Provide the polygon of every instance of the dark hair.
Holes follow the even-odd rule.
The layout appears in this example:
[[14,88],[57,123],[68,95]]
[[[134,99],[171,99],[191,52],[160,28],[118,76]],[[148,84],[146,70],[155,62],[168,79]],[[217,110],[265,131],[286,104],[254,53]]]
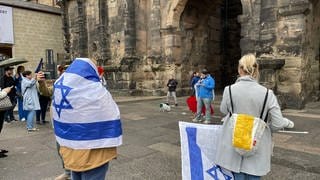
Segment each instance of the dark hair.
[[207,69],[202,69],[202,71],[201,72],[206,75],[210,73],[209,72]]
[[25,77],[28,75],[32,74],[32,72],[30,71],[25,71],[21,74]]
[[23,66],[18,66],[17,69],[17,73],[22,73],[22,69],[23,71],[25,67]]

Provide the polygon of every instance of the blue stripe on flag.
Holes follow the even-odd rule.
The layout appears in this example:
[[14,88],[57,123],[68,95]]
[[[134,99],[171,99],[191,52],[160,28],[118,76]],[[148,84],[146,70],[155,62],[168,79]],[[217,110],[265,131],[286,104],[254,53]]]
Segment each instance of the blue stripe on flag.
[[187,127],[186,129],[188,140],[189,154],[190,166],[191,176],[191,180],[203,180],[204,176],[203,175],[203,170],[202,157],[201,150],[196,141],[197,137],[197,129],[195,128]]
[[118,120],[106,121],[101,122],[85,123],[65,123],[54,120],[54,127],[55,133],[58,137],[69,140],[81,141],[84,140],[95,140],[107,138],[114,138],[118,137],[123,134],[122,133],[121,122],[119,118]]
[[100,82],[99,75],[98,77],[97,73],[93,67],[87,62],[82,60],[77,59],[67,68],[66,72],[69,73],[71,73],[76,74],[82,77],[95,82]]

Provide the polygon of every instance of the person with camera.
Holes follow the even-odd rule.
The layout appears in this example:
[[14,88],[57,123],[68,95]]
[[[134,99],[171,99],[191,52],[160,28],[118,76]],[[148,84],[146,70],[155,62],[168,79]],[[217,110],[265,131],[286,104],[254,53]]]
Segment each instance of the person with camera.
[[23,72],[22,83],[21,88],[23,96],[23,108],[27,113],[27,131],[30,132],[37,131],[38,129],[34,127],[34,119],[36,111],[36,110],[40,110],[40,106],[37,88],[36,85],[37,80],[36,79],[32,77],[32,72],[30,71],[25,71]]

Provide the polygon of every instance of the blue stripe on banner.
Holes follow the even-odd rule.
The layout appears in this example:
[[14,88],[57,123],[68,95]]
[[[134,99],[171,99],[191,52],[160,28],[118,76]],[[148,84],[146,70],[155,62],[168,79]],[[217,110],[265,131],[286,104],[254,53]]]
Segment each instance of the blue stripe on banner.
[[203,180],[204,176],[203,174],[203,170],[202,157],[201,150],[196,141],[197,135],[197,129],[195,128],[187,127],[186,129],[188,140],[189,154],[190,166],[191,176],[191,180]]
[[118,137],[123,134],[122,133],[122,132],[121,122],[119,118],[118,120],[106,121],[101,122],[85,123],[65,123],[54,120],[54,130],[56,135],[61,138],[69,140],[81,141],[88,140],[95,140],[107,138],[114,138]]
[[76,74],[82,77],[95,82],[100,82],[100,79],[97,74],[94,68],[87,62],[82,60],[77,59],[75,60],[74,60],[72,64],[68,67],[66,71],[67,73],[71,73]]

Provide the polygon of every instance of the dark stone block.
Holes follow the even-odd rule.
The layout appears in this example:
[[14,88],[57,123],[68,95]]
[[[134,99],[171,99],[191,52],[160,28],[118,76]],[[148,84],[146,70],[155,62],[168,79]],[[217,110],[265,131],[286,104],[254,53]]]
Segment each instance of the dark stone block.
[[261,8],[260,21],[263,22],[276,22],[277,20],[277,13],[278,13],[276,8],[263,8],[262,10]]
[[262,0],[261,3],[261,7],[266,8],[274,8],[278,7],[278,0]]
[[136,81],[131,81],[129,85],[129,89],[136,89]]
[[305,101],[303,97],[302,96],[286,93],[280,93],[277,95],[279,102],[280,106],[281,104],[281,109],[289,108],[298,109],[303,109],[305,105]]
[[296,3],[290,3],[290,5],[281,7],[279,8],[278,12],[280,16],[289,16],[301,14],[305,14],[305,15],[309,14],[310,10],[309,7],[309,3],[305,2],[300,2]]
[[244,38],[240,40],[240,46],[242,50],[242,52],[254,52],[255,46],[255,41],[245,38]]
[[279,52],[282,53],[288,53],[296,55],[300,55],[302,52],[302,46],[300,45],[294,45],[283,44],[276,46],[277,47]]
[[302,36],[301,34],[296,37],[288,37],[283,39],[283,44],[296,45],[301,45],[302,41]]
[[273,70],[282,68],[283,67],[285,63],[285,59],[281,59],[267,58],[258,58],[258,62],[260,70],[261,69],[273,69]]

